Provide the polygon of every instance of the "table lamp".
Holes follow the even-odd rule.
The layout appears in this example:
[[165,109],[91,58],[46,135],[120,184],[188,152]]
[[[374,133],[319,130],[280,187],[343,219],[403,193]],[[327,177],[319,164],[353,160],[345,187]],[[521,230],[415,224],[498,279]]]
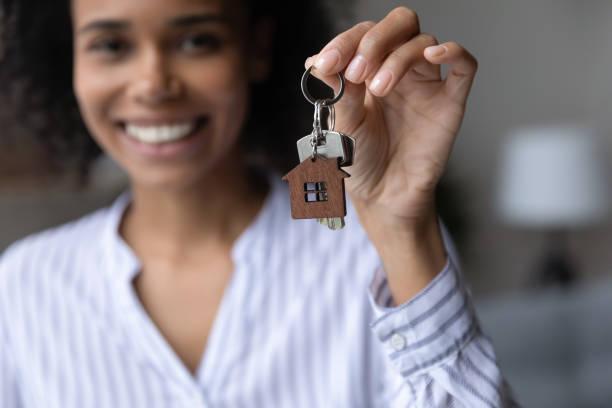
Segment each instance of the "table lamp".
[[543,283],[558,283],[566,286],[577,278],[577,273],[571,262],[567,245],[567,236],[570,231],[594,225],[607,217],[610,209],[610,181],[612,174],[607,171],[605,148],[596,131],[587,127],[575,125],[551,125],[519,128],[510,133],[502,150],[497,198],[497,209],[502,219],[511,226],[547,233],[547,251],[543,259],[538,278]]

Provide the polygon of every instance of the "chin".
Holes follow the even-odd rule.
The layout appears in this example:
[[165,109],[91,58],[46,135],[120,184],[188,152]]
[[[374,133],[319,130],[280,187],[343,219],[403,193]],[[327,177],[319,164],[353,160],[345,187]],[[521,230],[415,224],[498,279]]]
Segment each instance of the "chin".
[[185,191],[191,189],[204,188],[203,184],[205,184],[204,179],[211,175],[212,171],[211,166],[195,168],[192,166],[181,166],[178,168],[170,166],[164,166],[161,168],[158,166],[150,166],[157,168],[141,169],[128,171],[129,176],[132,187],[140,189],[174,192]]

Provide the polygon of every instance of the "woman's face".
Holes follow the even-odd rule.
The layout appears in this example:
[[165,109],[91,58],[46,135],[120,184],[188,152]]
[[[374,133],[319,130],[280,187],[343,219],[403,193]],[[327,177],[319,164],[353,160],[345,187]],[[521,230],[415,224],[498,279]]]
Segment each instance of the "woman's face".
[[133,183],[156,188],[180,189],[193,184],[213,168],[231,159],[247,112],[248,84],[250,80],[262,79],[262,65],[245,46],[246,15],[239,7],[239,0],[231,3],[224,0],[72,0],[75,64],[74,87],[83,117],[91,133],[101,147],[127,171]]

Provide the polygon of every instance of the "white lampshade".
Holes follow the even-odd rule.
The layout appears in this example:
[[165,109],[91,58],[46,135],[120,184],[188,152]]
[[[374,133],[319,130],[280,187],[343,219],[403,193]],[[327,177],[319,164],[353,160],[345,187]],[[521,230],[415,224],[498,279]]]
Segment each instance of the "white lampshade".
[[610,205],[610,181],[612,174],[608,173],[606,162],[605,150],[595,131],[580,126],[542,126],[519,129],[510,134],[502,152],[500,180],[498,194],[498,209],[502,218],[507,222],[513,225],[540,228],[574,228],[599,222],[607,216]]

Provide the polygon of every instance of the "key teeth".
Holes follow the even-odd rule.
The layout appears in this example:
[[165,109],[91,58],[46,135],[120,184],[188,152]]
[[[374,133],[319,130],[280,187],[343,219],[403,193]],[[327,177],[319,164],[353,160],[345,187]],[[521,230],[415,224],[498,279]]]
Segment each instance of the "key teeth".
[[316,221],[320,224],[326,226],[331,230],[339,230],[345,227],[345,221],[343,217],[338,217],[334,218],[318,218]]
[[332,219],[327,219],[327,224],[328,228],[335,231],[335,230],[339,230],[345,227],[345,223],[344,218],[330,218]]

